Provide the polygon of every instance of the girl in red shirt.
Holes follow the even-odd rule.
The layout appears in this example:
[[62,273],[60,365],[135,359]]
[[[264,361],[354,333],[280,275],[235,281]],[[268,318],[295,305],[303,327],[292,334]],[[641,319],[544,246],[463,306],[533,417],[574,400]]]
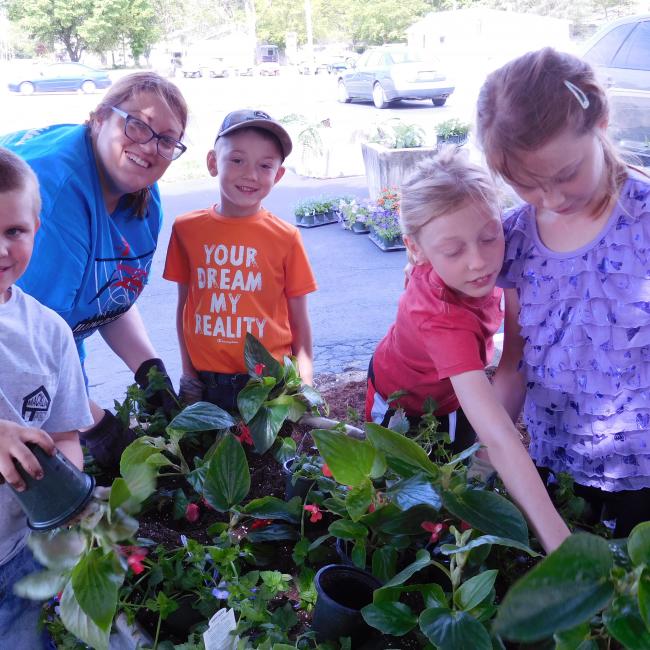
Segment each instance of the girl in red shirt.
[[[370,363],[366,413],[366,419],[386,426],[395,407],[402,407],[413,421],[423,415],[426,398],[432,398],[436,404],[435,414],[441,422],[441,430],[448,428],[455,452],[467,447],[477,438],[486,446],[489,459],[500,475],[510,493],[529,517],[538,537],[547,550],[553,550],[570,532],[554,508],[512,421],[499,400],[484,371],[493,353],[492,337],[502,323],[501,290],[494,286],[503,262],[504,240],[497,191],[486,171],[469,162],[465,152],[457,148],[447,148],[434,158],[422,163],[401,189],[400,223],[413,269],[399,303],[396,320],[378,346]],[[399,391],[407,391],[395,399],[390,396]]]

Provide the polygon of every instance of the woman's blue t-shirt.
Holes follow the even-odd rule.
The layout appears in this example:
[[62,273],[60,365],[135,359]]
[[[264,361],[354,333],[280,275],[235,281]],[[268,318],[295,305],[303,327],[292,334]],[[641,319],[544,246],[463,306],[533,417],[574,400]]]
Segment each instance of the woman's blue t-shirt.
[[85,356],[82,341],[103,325],[116,319],[128,310],[138,297],[147,282],[162,222],[162,211],[157,184],[150,187],[150,198],[144,218],[138,217],[123,199],[111,215],[107,212],[104,201],[88,127],[83,125],[56,125],[44,128],[18,132],[0,137],[0,144],[16,153],[29,163],[39,179],[42,202],[41,224],[36,236],[33,254],[27,270],[17,283],[23,290],[62,316],[71,327],[82,361]]

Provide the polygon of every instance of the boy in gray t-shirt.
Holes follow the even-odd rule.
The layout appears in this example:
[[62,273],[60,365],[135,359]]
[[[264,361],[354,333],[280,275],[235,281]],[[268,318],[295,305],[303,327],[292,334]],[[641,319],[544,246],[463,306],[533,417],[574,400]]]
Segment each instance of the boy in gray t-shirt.
[[[35,233],[39,225],[40,199],[36,177],[26,163],[12,153],[0,147],[0,420],[4,426],[0,438],[0,477],[19,491],[26,487],[15,466],[16,460],[34,478],[42,477],[42,468],[25,443],[36,443],[51,455],[57,448],[81,469],[84,462],[77,429],[92,424],[81,368],[70,328],[58,315],[21,291],[14,283],[26,269],[32,253]],[[15,650],[36,650],[44,646],[38,626],[40,603],[23,599],[13,594],[13,586],[21,577],[39,569],[26,544],[29,532],[24,514],[7,484],[0,486],[0,647]]]

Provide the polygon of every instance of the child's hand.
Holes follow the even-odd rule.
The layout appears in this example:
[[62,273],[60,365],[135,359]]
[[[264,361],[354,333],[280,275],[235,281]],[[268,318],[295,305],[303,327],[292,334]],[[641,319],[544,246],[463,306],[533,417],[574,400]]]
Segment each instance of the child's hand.
[[0,420],[0,477],[18,491],[23,491],[26,487],[25,483],[18,471],[15,464],[16,460],[23,467],[28,474],[37,479],[43,478],[43,471],[36,458],[25,444],[33,443],[41,447],[46,453],[53,455],[56,449],[54,441],[48,434],[37,428],[27,427],[5,420]]

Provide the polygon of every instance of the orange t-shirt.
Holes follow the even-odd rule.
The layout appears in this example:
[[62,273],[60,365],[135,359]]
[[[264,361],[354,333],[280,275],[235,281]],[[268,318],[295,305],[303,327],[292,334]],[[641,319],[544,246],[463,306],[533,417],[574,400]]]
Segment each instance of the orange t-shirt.
[[163,278],[188,285],[188,295],[183,314],[183,338],[195,370],[228,373],[246,373],[244,358],[245,334],[250,331],[278,361],[291,352],[292,336],[288,313],[288,299],[313,292],[317,287],[298,229],[263,209],[249,217],[225,217],[210,208],[195,211],[179,216],[174,223],[168,249]]

